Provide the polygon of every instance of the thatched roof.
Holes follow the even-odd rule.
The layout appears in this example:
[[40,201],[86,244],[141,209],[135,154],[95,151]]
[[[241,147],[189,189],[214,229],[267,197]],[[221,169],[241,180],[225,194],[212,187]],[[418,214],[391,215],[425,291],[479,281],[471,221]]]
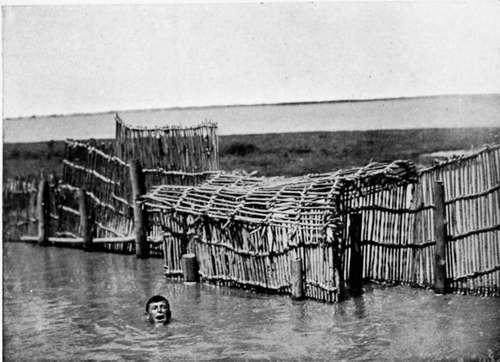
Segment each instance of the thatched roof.
[[416,166],[411,161],[395,161],[389,164],[371,163],[366,166],[347,170],[339,170],[333,173],[317,174],[289,178],[279,177],[270,178],[241,176],[222,173],[199,186],[192,187],[164,185],[154,187],[143,199],[146,207],[167,212],[176,212],[225,220],[243,221],[248,223],[271,224],[298,223],[305,216],[316,218],[332,213],[338,197],[355,197],[360,193],[372,192],[411,181],[417,176]]

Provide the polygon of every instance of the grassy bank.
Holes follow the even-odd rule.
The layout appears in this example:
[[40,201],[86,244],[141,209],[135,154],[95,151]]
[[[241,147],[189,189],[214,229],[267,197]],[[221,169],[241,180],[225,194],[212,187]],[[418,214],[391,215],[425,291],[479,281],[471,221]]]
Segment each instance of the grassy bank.
[[[257,171],[259,175],[300,175],[310,173],[326,172],[336,169],[362,165],[372,161],[388,161],[396,159],[409,159],[418,163],[429,164],[430,160],[421,158],[421,154],[437,151],[467,149],[489,143],[500,143],[500,128],[459,128],[457,129],[424,129],[326,132],[288,133],[250,135],[232,135],[220,137],[220,162],[222,170],[236,170]],[[4,159],[4,178],[34,174],[43,168],[48,172],[61,173],[61,163],[64,152],[64,142],[58,141],[33,143],[9,143],[3,145]]]

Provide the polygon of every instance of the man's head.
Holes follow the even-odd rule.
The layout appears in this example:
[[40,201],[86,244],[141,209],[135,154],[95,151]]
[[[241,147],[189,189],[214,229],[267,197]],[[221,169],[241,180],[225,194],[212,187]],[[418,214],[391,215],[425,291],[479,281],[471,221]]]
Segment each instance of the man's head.
[[169,322],[171,317],[171,313],[169,304],[168,300],[164,297],[160,295],[155,295],[148,300],[146,304],[146,313],[150,322],[157,324],[165,324]]

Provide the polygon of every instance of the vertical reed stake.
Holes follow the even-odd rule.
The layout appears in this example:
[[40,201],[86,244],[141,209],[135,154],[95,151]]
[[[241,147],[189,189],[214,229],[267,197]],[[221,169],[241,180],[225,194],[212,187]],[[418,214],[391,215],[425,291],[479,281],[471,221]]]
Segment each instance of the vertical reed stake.
[[91,223],[89,220],[89,212],[87,200],[86,193],[85,189],[79,188],[77,194],[78,202],[79,206],[80,220],[80,233],[83,239],[83,247],[85,251],[92,251],[92,240]]
[[195,254],[189,253],[190,254],[186,254],[182,255],[182,267],[184,279],[184,282],[190,283],[192,282],[196,282],[198,278],[196,257]]
[[303,280],[302,259],[300,258],[296,258],[291,261],[291,270],[292,286],[291,290],[292,298],[296,300],[300,300],[304,297],[303,288]]
[[351,253],[349,273],[349,289],[352,294],[361,294],[362,290],[363,257],[362,255],[361,240],[362,217],[361,213],[354,213],[349,215],[350,221],[349,231],[350,239],[350,247]]
[[434,185],[434,220],[434,232],[436,244],[435,246],[434,265],[434,289],[436,293],[444,294],[446,290],[446,257],[445,253],[446,237],[446,213],[444,197],[444,186],[442,181],[436,181]]
[[38,245],[47,245],[49,236],[50,228],[50,192],[48,183],[43,175],[40,181],[37,198],[37,205],[38,227]]
[[135,237],[136,255],[139,258],[145,258],[149,257],[149,244],[147,240],[145,221],[146,219],[145,211],[139,201],[140,197],[145,194],[145,180],[139,160],[135,159],[130,162],[130,178],[132,189],[132,196],[134,216]]

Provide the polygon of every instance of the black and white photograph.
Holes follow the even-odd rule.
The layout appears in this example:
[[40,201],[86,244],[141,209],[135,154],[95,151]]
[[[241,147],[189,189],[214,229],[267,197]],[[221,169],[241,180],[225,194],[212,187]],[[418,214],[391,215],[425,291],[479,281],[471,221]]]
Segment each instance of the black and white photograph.
[[5,2],[1,3],[2,159],[2,360],[7,361],[412,361],[417,360],[500,361],[500,0],[466,1],[363,1],[93,2]]

